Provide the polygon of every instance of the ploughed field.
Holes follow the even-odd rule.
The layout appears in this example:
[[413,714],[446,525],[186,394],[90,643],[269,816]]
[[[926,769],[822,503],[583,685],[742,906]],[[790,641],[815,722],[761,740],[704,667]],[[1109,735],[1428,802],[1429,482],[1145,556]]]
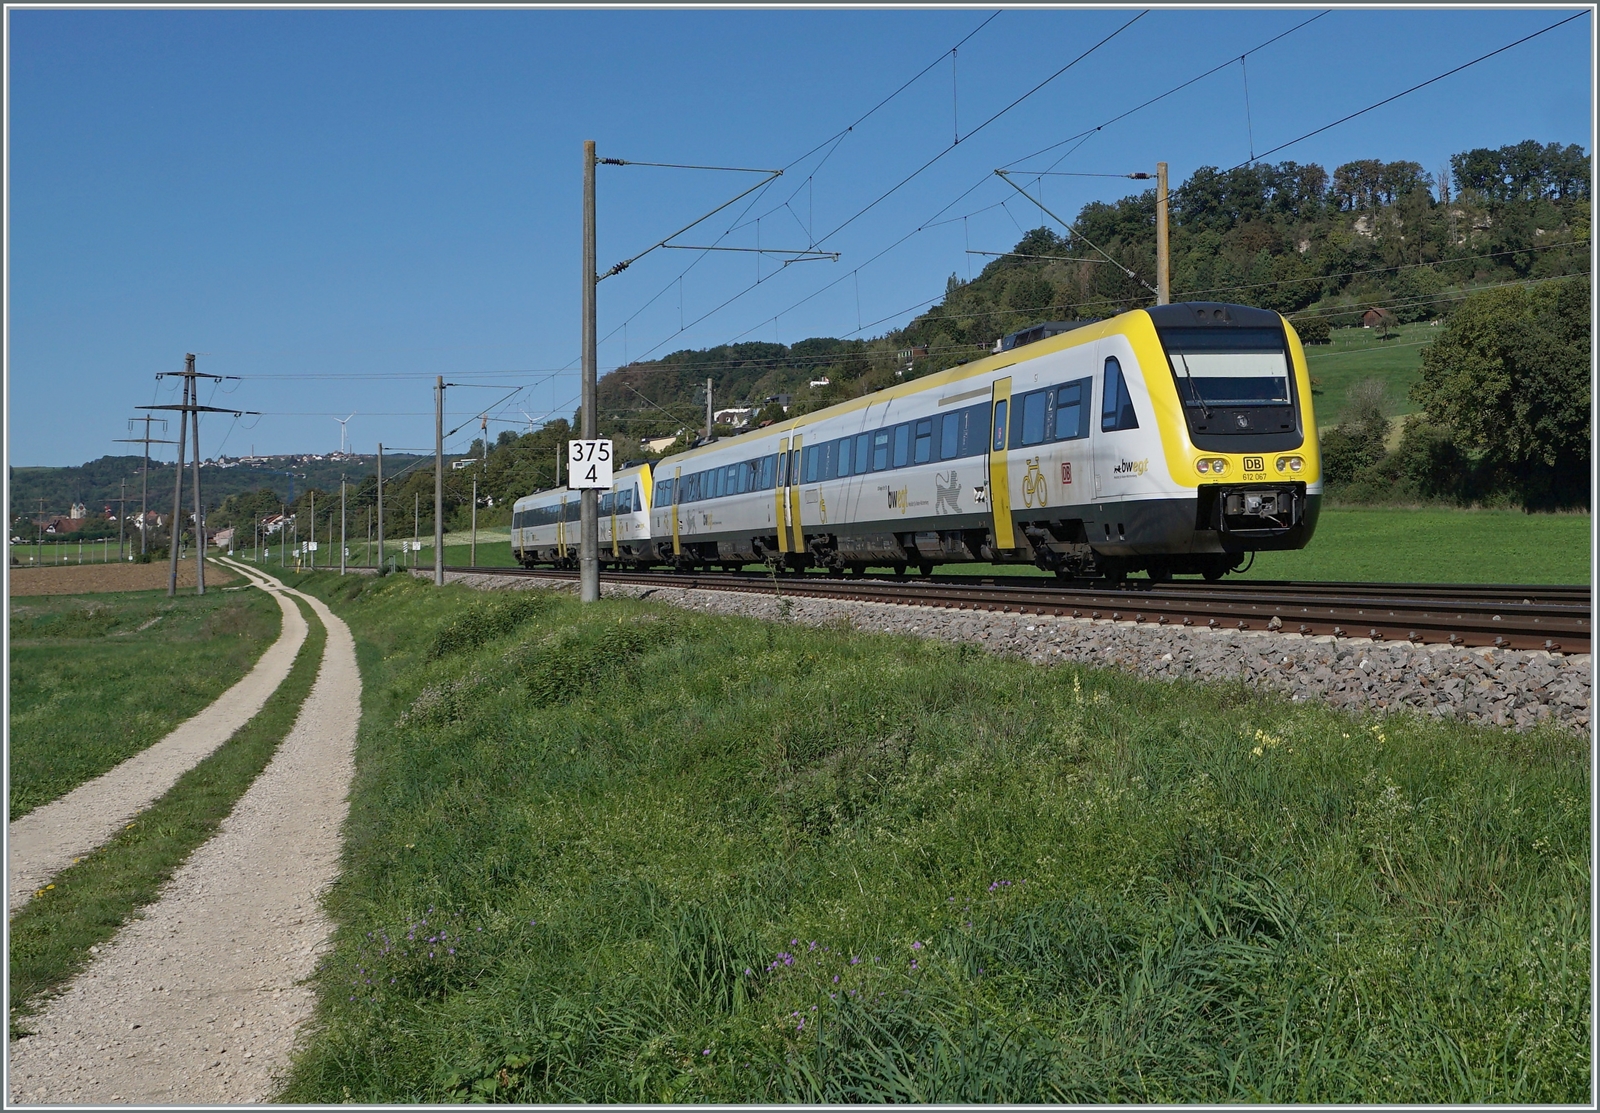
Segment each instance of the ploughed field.
[[338,579],[321,573],[298,583],[325,596],[356,633],[366,687],[345,876],[328,897],[339,934],[318,975],[318,1023],[282,1097],[295,1101],[845,1101],[1585,1101],[1589,1092],[1589,764],[1584,740],[1548,728],[1520,734],[1398,716],[1362,719],[1233,684],[1154,683],[1068,664],[1045,669],[945,643],[691,613],[648,602],[612,600],[581,609],[565,592],[440,590],[407,576]]

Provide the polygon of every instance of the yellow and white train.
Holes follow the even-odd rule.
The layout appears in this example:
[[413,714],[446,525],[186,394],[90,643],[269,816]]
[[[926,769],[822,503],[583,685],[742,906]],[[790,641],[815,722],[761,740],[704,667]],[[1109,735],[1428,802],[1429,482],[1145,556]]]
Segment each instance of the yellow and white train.
[[[514,558],[527,567],[542,563],[558,567],[577,567],[580,549],[579,492],[560,488],[535,493],[514,502],[510,544]],[[599,535],[601,559],[621,565],[651,566],[656,560],[656,550],[650,541],[648,510],[650,503],[652,474],[648,464],[616,470],[611,491],[602,493],[599,500]]]
[[[994,355],[729,439],[715,441],[659,461],[644,483],[648,535],[626,546],[603,540],[602,558],[733,569],[752,562],[858,572],[870,565],[930,570],[952,562],[1030,563],[1065,576],[1123,577],[1141,569],[1157,580],[1184,573],[1219,578],[1254,551],[1302,548],[1314,531],[1323,487],[1309,377],[1300,341],[1285,319],[1272,311],[1220,303],[1183,303],[1131,311],[1103,321],[1038,326],[1015,335]],[[522,547],[523,561],[550,559],[549,543]],[[568,528],[563,554],[574,552],[575,525]]]

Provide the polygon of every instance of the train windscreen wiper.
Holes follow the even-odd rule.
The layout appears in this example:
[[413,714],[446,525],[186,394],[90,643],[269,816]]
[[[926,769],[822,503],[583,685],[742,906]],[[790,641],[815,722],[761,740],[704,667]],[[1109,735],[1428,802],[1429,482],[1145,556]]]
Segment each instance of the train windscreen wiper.
[[1207,421],[1211,420],[1211,414],[1202,397],[1196,387],[1184,353],[1179,352],[1178,356],[1183,363],[1184,370],[1191,390],[1191,395],[1200,406]]

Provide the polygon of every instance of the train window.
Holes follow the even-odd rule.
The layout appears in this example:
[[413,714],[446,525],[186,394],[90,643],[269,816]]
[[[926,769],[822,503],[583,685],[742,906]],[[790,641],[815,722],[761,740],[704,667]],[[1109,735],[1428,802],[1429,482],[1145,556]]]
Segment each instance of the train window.
[[1053,437],[1057,440],[1076,439],[1089,436],[1088,423],[1091,379],[1083,379],[1056,388]]
[[1050,391],[1040,390],[1028,393],[1022,397],[1020,405],[1021,417],[1020,428],[1015,432],[1020,436],[1020,446],[1032,446],[1043,442],[1046,438],[1046,421]]
[[890,437],[890,430],[884,429],[872,433],[872,446],[871,467],[873,471],[883,470],[887,468],[889,459]]
[[802,458],[803,482],[808,483],[816,482],[818,477],[818,468],[821,461],[821,446],[806,445],[803,449]]
[[946,460],[956,457],[959,453],[960,443],[959,436],[962,413],[958,411],[943,415],[940,422],[939,460]]
[[774,489],[777,482],[777,455],[772,455],[763,458],[761,462],[761,490],[767,490]]
[[893,431],[893,441],[892,466],[897,468],[906,466],[909,461],[911,433],[910,424],[902,424],[895,427]]
[[916,423],[913,451],[913,463],[919,465],[930,462],[932,451],[932,419],[922,419]]
[[853,463],[853,474],[859,475],[870,471],[870,447],[871,433],[862,433],[855,436]]
[[1008,400],[1002,400],[995,403],[992,447],[994,451],[999,451],[1006,447]]
[[653,494],[656,507],[671,505],[673,480],[669,479],[657,481]]
[[788,466],[789,476],[789,481],[791,485],[798,485],[800,482],[800,451],[798,448],[790,449]]
[[1109,357],[1105,360],[1102,411],[1102,431],[1117,431],[1138,428],[1138,423],[1129,392],[1117,357]]
[[600,496],[598,512],[601,516],[609,516],[613,511],[614,499],[613,492],[608,491]]
[[724,496],[740,493],[739,478],[740,464],[727,465],[724,471],[724,475],[722,492]]
[[853,438],[847,437],[841,439],[838,443],[836,477],[843,478],[852,475],[852,456]]
[[788,470],[787,466],[788,452],[781,452],[777,454],[776,486],[781,487],[786,486],[788,482]]

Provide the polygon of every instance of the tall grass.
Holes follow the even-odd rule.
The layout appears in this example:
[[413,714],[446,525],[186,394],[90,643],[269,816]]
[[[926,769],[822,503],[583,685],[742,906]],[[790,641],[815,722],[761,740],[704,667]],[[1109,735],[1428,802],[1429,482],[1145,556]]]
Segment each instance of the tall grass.
[[582,610],[566,596],[491,597],[394,578],[350,584],[312,577],[355,629],[367,684],[345,873],[330,898],[339,936],[320,972],[317,1028],[283,1096],[292,1101],[1480,1101],[1585,1101],[1589,1093],[1588,763],[1583,740],[1553,732],[1519,735],[1394,717],[1362,721],[1233,686],[1159,684],[1068,665],[1046,670],[947,644],[698,615],[644,603],[610,601]]

